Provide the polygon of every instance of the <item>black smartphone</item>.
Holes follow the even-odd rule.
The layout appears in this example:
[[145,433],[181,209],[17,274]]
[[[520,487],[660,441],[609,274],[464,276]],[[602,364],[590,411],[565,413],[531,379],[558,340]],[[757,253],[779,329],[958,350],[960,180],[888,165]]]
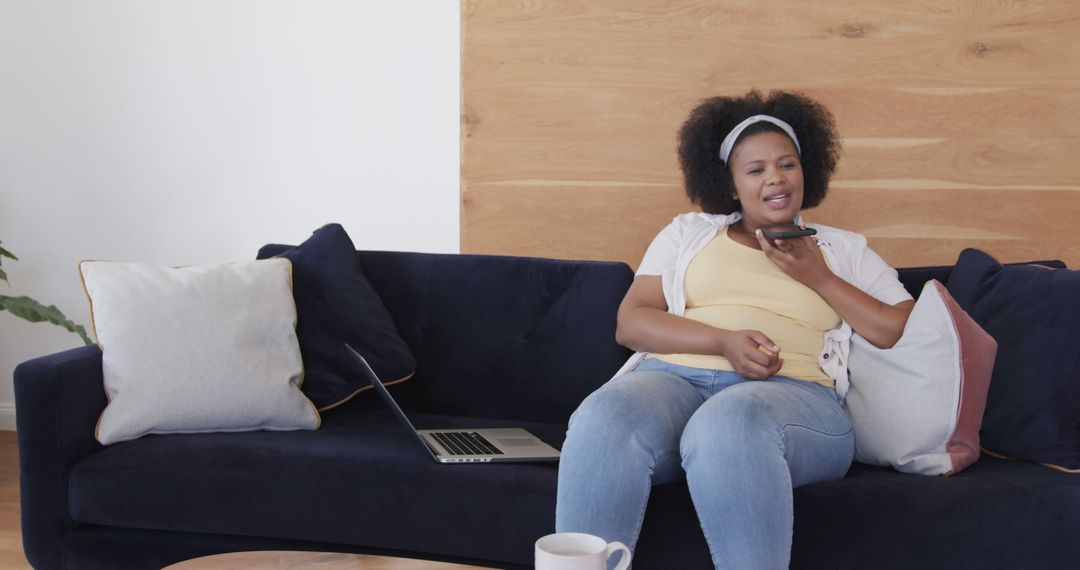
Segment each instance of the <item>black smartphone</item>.
[[761,228],[764,235],[771,239],[789,239],[816,235],[816,229],[810,228],[801,228],[793,224],[787,224],[785,225],[771,226]]

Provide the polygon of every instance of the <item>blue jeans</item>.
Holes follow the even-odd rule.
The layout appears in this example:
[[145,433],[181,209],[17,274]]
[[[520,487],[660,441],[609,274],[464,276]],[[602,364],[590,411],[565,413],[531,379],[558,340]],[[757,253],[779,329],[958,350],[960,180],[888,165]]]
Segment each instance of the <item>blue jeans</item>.
[[854,446],[853,426],[833,390],[820,384],[777,376],[764,381],[747,381],[734,372],[691,368],[648,358],[634,370],[608,382],[584,400],[572,416],[559,467],[556,526],[558,532],[587,532],[635,548],[652,485],[686,479],[715,567],[737,569],[788,568],[793,526],[793,488],[810,483],[842,478],[850,467]]

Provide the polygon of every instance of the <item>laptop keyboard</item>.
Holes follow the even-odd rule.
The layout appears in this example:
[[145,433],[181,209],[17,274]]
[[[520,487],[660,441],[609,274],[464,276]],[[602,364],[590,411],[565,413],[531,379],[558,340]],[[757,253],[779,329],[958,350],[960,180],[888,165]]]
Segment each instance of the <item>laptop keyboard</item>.
[[476,432],[431,432],[432,436],[452,455],[501,455],[504,453]]

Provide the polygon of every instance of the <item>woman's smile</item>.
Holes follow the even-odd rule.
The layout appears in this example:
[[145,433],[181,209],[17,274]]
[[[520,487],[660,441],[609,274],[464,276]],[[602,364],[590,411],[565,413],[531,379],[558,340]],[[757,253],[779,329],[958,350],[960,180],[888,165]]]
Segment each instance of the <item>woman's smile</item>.
[[764,200],[766,207],[767,207],[773,210],[784,210],[791,204],[791,192],[781,192],[767,195]]

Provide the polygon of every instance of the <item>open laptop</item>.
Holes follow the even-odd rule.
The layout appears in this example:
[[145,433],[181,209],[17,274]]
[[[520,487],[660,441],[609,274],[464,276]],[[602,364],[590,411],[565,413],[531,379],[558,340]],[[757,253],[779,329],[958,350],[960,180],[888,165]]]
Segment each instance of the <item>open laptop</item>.
[[376,391],[403,425],[416,437],[435,460],[441,463],[511,462],[532,461],[554,461],[559,459],[559,451],[544,442],[523,428],[488,428],[416,429],[362,355],[346,343],[346,348],[359,361],[369,377]]

